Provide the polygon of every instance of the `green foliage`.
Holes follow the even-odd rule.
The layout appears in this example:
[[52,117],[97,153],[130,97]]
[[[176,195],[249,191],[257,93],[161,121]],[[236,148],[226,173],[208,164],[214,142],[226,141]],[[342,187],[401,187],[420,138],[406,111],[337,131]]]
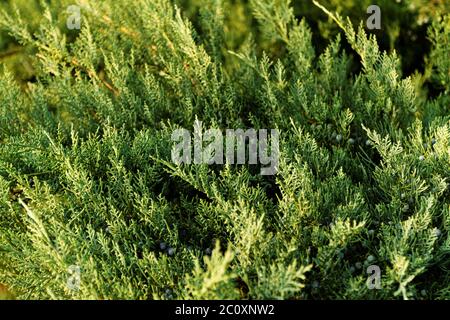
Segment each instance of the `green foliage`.
[[[364,30],[366,1],[325,1],[315,6],[310,1],[268,0],[237,1],[222,0],[78,0],[82,15],[81,31],[66,29],[68,1],[7,1],[1,4],[0,75],[0,280],[17,298],[36,299],[450,299],[450,235],[450,18],[447,1],[436,1],[436,8],[418,6],[423,1],[381,2],[385,29],[380,33]],[[276,176],[260,176],[258,165],[175,165],[171,160],[171,133],[180,127],[192,130],[195,120],[210,128],[277,128],[281,132],[279,169]],[[416,65],[411,64],[410,48],[398,42],[405,28],[429,30],[420,40],[430,46]],[[368,265],[378,265],[382,273],[382,290],[370,290],[366,285]],[[81,276],[79,291],[67,286],[69,266],[80,266]],[[384,31],[388,34],[389,45],[382,44]],[[0,284],[0,298],[7,295]]]

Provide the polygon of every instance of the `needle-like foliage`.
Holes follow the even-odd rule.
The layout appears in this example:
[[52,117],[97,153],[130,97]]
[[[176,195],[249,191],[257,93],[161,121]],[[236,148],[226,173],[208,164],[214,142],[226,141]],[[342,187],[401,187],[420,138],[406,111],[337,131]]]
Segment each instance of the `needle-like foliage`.
[[[412,58],[394,50],[404,20],[386,21],[389,46],[381,47],[379,35],[365,29],[365,15],[356,18],[350,1],[334,1],[305,5],[285,0],[182,0],[26,1],[3,3],[0,18],[1,35],[0,116],[0,283],[18,298],[39,299],[450,299],[450,17],[446,3],[437,1],[440,11],[420,11],[421,21],[427,18],[429,51],[415,73],[405,74],[405,66]],[[277,128],[280,134],[279,170],[275,176],[261,176],[258,165],[177,165],[171,161],[171,133],[181,127],[192,131],[196,120],[202,120],[204,128]],[[76,4],[81,10],[81,30],[67,29],[67,6]],[[373,264],[381,269],[381,289],[368,289],[366,269]],[[411,1],[386,10],[387,18],[394,12],[412,12],[419,1]],[[75,265],[80,274],[78,286],[69,285]]]

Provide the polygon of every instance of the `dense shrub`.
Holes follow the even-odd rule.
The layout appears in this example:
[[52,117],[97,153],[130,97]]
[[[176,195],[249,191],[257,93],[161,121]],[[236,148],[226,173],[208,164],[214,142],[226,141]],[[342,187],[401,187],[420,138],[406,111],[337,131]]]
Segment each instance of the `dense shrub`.
[[[436,1],[426,7],[422,0],[382,1],[383,30],[373,32],[365,29],[366,9],[371,1],[324,1],[316,7],[310,1],[268,0],[127,0],[78,0],[82,15],[81,31],[66,29],[68,1],[13,1],[2,3],[0,55],[2,66],[0,83],[0,281],[18,298],[159,299],[372,299],[450,299],[450,94],[450,18],[448,1]],[[280,132],[280,165],[276,176],[260,176],[258,165],[175,165],[171,160],[171,132],[180,127],[192,130],[195,120],[202,120],[204,128],[277,128]],[[380,266],[382,290],[370,290],[366,285],[368,265]],[[79,266],[82,280],[78,291],[66,286],[71,266]]]

